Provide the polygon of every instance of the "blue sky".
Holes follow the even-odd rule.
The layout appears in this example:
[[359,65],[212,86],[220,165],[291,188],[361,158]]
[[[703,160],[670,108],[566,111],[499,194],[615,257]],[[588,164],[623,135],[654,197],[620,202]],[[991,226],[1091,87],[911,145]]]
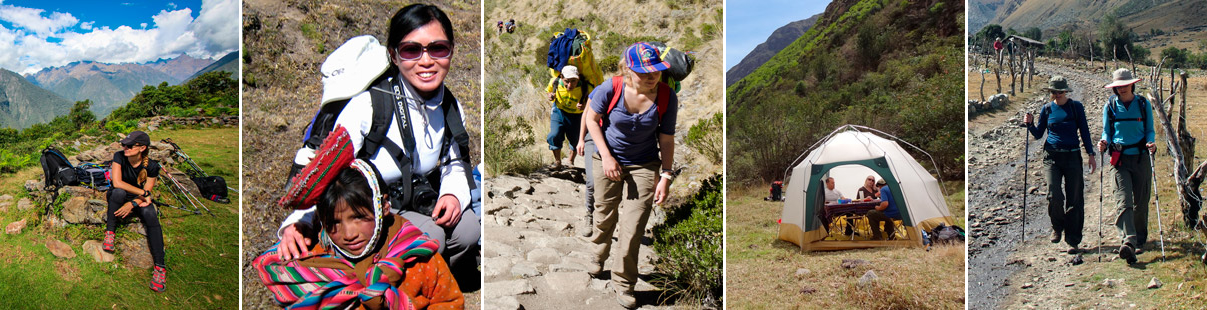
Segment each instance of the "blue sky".
[[58,1],[0,0],[0,67],[24,74],[77,61],[94,61],[110,63],[140,63],[187,54],[197,58],[215,58],[238,49],[240,32],[239,0],[140,1],[136,0],[96,1]]
[[726,71],[735,65],[758,45],[765,41],[774,30],[791,22],[804,19],[824,11],[830,0],[781,0],[763,1],[741,0],[727,0],[725,8],[726,22],[725,51]]

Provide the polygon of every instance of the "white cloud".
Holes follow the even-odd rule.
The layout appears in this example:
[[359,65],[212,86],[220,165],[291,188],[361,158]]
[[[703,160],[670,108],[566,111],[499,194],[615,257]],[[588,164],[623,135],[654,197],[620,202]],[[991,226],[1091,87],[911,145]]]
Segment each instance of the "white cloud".
[[152,23],[116,27],[98,26],[92,21],[80,22],[68,13],[55,12],[43,17],[44,10],[0,5],[0,20],[9,21],[13,26],[12,30],[0,24],[0,67],[25,74],[34,73],[48,67],[62,66],[75,61],[93,61],[109,63],[139,63],[175,57],[185,54],[199,58],[216,58],[238,49],[240,45],[239,2],[235,0],[204,0],[196,19],[192,18],[195,8],[184,8],[177,10],[162,10],[152,17]]
[[51,35],[69,27],[73,26],[80,21],[69,13],[53,12],[47,17],[41,16],[45,11],[41,9],[19,7],[8,5],[0,5],[0,20],[6,21],[12,23],[15,28],[22,29],[41,35]]
[[173,2],[169,2],[166,6],[167,8],[173,10],[175,10],[179,7]]

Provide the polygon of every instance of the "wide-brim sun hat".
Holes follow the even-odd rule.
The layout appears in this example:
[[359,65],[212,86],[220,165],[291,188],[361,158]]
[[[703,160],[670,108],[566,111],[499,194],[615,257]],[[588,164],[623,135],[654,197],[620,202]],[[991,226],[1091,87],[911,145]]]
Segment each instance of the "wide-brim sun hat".
[[323,91],[321,105],[334,101],[348,99],[360,93],[390,67],[389,56],[386,48],[374,36],[364,35],[351,38],[329,55],[320,67],[322,75]]
[[1067,79],[1062,76],[1057,75],[1050,78],[1048,86],[1043,88],[1043,90],[1048,91],[1071,92],[1073,89],[1069,88]]
[[669,64],[661,59],[660,53],[655,47],[648,43],[644,42],[639,42],[629,46],[625,54],[629,69],[639,73],[649,73],[662,71],[669,68]]
[[1131,71],[1122,67],[1121,69],[1115,70],[1112,74],[1112,82],[1104,86],[1103,88],[1113,88],[1123,86],[1131,85],[1142,80],[1143,79],[1134,77]]

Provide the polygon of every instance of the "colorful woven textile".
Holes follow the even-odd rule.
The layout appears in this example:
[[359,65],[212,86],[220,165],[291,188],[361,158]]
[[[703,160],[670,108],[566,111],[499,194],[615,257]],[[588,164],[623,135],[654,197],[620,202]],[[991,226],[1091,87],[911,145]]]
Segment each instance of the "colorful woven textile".
[[[274,295],[275,299],[288,309],[342,309],[352,306],[368,306],[372,308],[395,309],[414,309],[410,296],[400,290],[406,264],[433,256],[438,246],[436,242],[401,217],[391,214],[395,221],[388,241],[378,253],[355,265],[320,246],[315,248],[310,257],[294,261],[281,261],[276,254],[278,243],[253,261],[253,267],[259,274],[261,280]],[[367,269],[362,273],[354,270]]]

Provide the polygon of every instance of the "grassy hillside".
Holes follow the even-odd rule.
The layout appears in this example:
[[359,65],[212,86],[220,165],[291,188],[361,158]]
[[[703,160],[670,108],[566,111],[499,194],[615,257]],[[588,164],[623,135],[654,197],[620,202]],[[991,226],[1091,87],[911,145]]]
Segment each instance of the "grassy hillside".
[[[0,303],[6,308],[182,308],[237,308],[238,304],[239,202],[237,193],[233,193],[229,204],[203,201],[215,216],[198,215],[162,206],[159,210],[165,240],[166,262],[168,269],[166,293],[155,293],[149,289],[150,270],[130,266],[120,245],[114,262],[98,263],[82,247],[84,241],[103,239],[103,225],[73,225],[63,228],[51,228],[42,215],[47,208],[36,201],[31,209],[23,210],[10,206],[0,208],[0,223],[5,224],[26,219],[27,225],[21,233],[0,235],[0,241],[6,248],[0,258],[8,266],[0,269],[0,279],[7,284],[0,287],[0,295],[6,296]],[[209,174],[224,176],[230,187],[239,188],[237,175],[238,149],[238,127],[237,128],[160,130],[149,133],[155,139],[172,137]],[[6,176],[0,181],[0,194],[15,196],[13,202],[28,195],[23,188],[24,181],[41,178],[41,168],[30,167]],[[145,237],[130,230],[130,224],[117,228],[118,244],[145,245]],[[45,245],[50,240],[61,241],[71,246],[77,256],[69,259],[58,258],[50,253]],[[166,203],[177,204],[172,198],[162,197]],[[69,195],[62,194],[60,204]]]
[[[801,152],[840,125],[853,124],[869,126],[897,136],[924,149],[935,157],[944,180],[963,179],[963,49],[963,1],[938,1],[840,0],[832,3],[815,26],[757,70],[727,89],[728,110],[728,149],[744,151],[728,153],[728,169],[731,182],[758,183],[781,178],[784,170]],[[919,153],[914,158],[926,158]],[[926,167],[930,161],[921,160]]]

